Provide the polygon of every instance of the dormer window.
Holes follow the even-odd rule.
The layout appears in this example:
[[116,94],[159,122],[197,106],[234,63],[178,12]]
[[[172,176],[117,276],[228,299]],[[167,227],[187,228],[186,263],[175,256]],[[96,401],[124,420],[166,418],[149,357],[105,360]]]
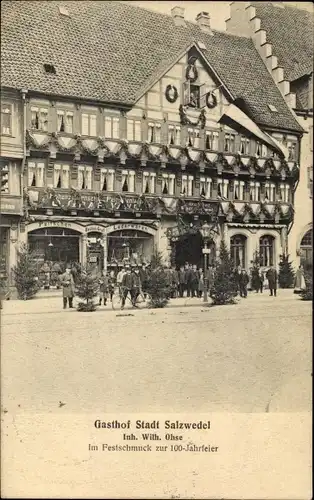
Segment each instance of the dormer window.
[[54,66],[51,64],[44,64],[44,68],[46,73],[51,74],[56,74],[56,70]]

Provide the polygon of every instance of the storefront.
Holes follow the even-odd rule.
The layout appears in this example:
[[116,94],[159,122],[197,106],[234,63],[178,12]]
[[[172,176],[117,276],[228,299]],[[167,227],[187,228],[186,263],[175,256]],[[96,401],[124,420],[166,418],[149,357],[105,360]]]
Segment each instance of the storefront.
[[27,239],[30,249],[34,252],[39,268],[46,262],[51,264],[58,261],[63,269],[67,264],[75,262],[84,265],[88,263],[94,267],[95,271],[100,272],[105,269],[118,269],[125,264],[136,265],[150,262],[153,252],[157,229],[148,225],[133,223],[105,223],[93,225],[87,222],[81,224],[70,221],[48,220],[31,223],[27,227]]

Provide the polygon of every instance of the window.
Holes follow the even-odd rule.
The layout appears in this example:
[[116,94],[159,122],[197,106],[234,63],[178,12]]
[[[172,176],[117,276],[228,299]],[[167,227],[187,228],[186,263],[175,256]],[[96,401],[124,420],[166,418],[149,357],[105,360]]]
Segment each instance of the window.
[[161,124],[157,123],[158,124],[149,122],[151,123],[148,124],[148,142],[153,143],[161,143]]
[[276,187],[274,183],[265,182],[265,201],[274,202],[276,199]]
[[87,190],[91,190],[92,188],[92,173],[93,169],[92,166],[84,166],[80,165],[78,168],[78,189]]
[[250,184],[249,197],[250,201],[260,201],[260,183],[258,182],[250,182]]
[[213,151],[218,151],[219,147],[218,142],[219,137],[219,133],[218,132],[210,131],[206,131],[205,148]]
[[58,164],[54,164],[54,188],[61,188],[68,189],[69,187],[69,165]]
[[28,162],[28,186],[31,187],[43,187],[44,185],[44,176],[45,164],[42,162]]
[[301,262],[303,265],[308,263],[310,264],[312,263],[313,249],[313,232],[311,228],[310,230],[306,232],[301,241],[300,247],[301,257]]
[[260,237],[259,245],[259,249],[261,262],[261,266],[268,267],[268,266],[272,266],[274,263],[274,238],[271,236],[267,236]]
[[208,177],[201,177],[200,180],[200,196],[202,196],[208,199],[212,198],[212,179]]
[[257,141],[256,144],[256,149],[255,151],[257,156],[261,156],[262,154],[262,147],[261,143]]
[[290,202],[290,188],[289,184],[283,183],[279,185],[280,189],[279,191],[280,201],[287,203]]
[[188,133],[187,138],[187,144],[186,142],[187,147],[191,147],[198,148],[200,147],[200,130],[195,128],[188,128],[187,133]]
[[101,168],[100,173],[100,190],[103,191],[114,191],[114,170],[112,169]]
[[9,169],[8,165],[0,165],[0,170],[1,188],[1,193],[8,193],[9,191]]
[[137,120],[128,119],[127,122],[127,139],[131,141],[141,141],[142,136],[141,129],[141,121]]
[[197,85],[190,84],[190,100],[189,105],[194,108],[200,108],[200,87]]
[[118,139],[120,134],[119,133],[119,126],[120,120],[118,117],[114,117],[106,116],[105,119],[105,138],[107,138]]
[[181,130],[180,126],[169,125],[168,128],[168,144],[171,145],[180,145],[181,143]]
[[240,266],[245,269],[246,253],[246,242],[247,238],[245,236],[241,235],[236,235],[231,238],[230,239],[230,256],[234,266]]
[[249,155],[250,153],[250,139],[247,138],[243,136],[241,136],[240,143],[240,153],[245,155]]
[[175,175],[173,174],[162,174],[162,194],[169,195],[174,195],[174,189]]
[[6,104],[2,104],[1,107],[1,134],[6,135],[11,135],[12,133],[12,105]]
[[268,108],[269,106],[270,111],[274,112],[278,112],[277,108],[275,108],[277,107],[271,104],[268,104]]
[[182,175],[182,180],[181,195],[184,196],[193,196],[193,187],[194,177],[189,175]]
[[293,161],[297,159],[296,156],[296,143],[291,141],[287,141],[288,155],[288,159],[289,161]]
[[261,155],[264,159],[265,158],[268,156],[268,149],[266,145],[264,144],[262,144],[261,149]]
[[97,118],[95,114],[89,114],[83,113],[82,116],[82,127],[81,131],[82,135],[92,136],[96,136],[97,135],[96,128]]
[[74,133],[73,132],[73,112],[69,111],[57,110],[57,128],[58,132]]
[[234,181],[233,199],[236,200],[244,200],[244,181]]
[[47,131],[48,131],[48,109],[44,108],[31,107],[31,128],[36,130]]
[[135,171],[129,170],[123,170],[122,173],[122,191],[125,192],[135,192]]
[[142,192],[145,194],[153,194],[155,193],[156,185],[156,173],[152,172],[143,172],[143,183]]
[[227,133],[225,133],[225,140],[224,151],[227,152],[235,152],[235,134]]
[[218,179],[217,191],[218,197],[226,199],[228,199],[229,195],[229,180],[227,179]]

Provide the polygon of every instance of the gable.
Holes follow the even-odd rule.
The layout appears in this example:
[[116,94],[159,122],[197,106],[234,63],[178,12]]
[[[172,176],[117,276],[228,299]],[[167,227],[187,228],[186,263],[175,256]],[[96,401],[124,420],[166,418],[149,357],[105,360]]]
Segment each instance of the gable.
[[[180,123],[180,105],[185,105],[191,100],[187,97],[196,94],[196,107],[189,106],[187,113],[192,119],[197,118],[200,114],[201,109],[204,109],[206,113],[206,127],[213,128],[220,128],[219,120],[231,101],[227,96],[227,91],[221,82],[214,73],[206,65],[201,54],[196,49],[194,45],[181,57],[177,60],[159,77],[136,103],[134,107],[126,114],[129,116],[141,116],[145,109],[148,118],[161,120],[165,119],[171,122]],[[195,81],[190,81],[187,77],[187,71],[189,64],[189,60],[197,58],[193,65],[196,70],[195,77]],[[216,103],[212,108],[206,107],[206,97],[209,93],[213,93],[215,97]],[[168,90],[171,89],[172,95]]]

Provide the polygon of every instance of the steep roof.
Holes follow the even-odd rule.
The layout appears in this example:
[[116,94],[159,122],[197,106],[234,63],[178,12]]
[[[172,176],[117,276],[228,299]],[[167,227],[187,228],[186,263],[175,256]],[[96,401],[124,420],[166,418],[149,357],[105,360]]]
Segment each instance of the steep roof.
[[[53,94],[109,102],[133,104],[152,76],[164,68],[191,43],[201,41],[206,45],[205,55],[235,97],[244,99],[251,111],[253,119],[262,125],[299,131],[303,131],[289,109],[263,63],[251,40],[213,30],[213,35],[204,32],[195,24],[189,23],[184,27],[177,27],[170,16],[115,1],[22,1],[4,0],[1,4],[2,22],[1,51],[1,84],[12,88],[21,88]],[[44,71],[43,64],[53,64],[57,75],[48,74]],[[59,6],[68,10],[70,17],[59,14]],[[278,113],[269,111],[268,104],[276,106]]]
[[258,2],[251,2],[256,9],[256,14],[261,20],[261,29],[266,30],[267,41],[273,45],[273,54],[277,56],[279,65],[284,68],[285,78],[289,81],[293,81],[307,74],[313,73],[313,27],[313,10],[312,12],[295,7],[286,5],[282,3],[280,8],[276,3],[270,2]]

